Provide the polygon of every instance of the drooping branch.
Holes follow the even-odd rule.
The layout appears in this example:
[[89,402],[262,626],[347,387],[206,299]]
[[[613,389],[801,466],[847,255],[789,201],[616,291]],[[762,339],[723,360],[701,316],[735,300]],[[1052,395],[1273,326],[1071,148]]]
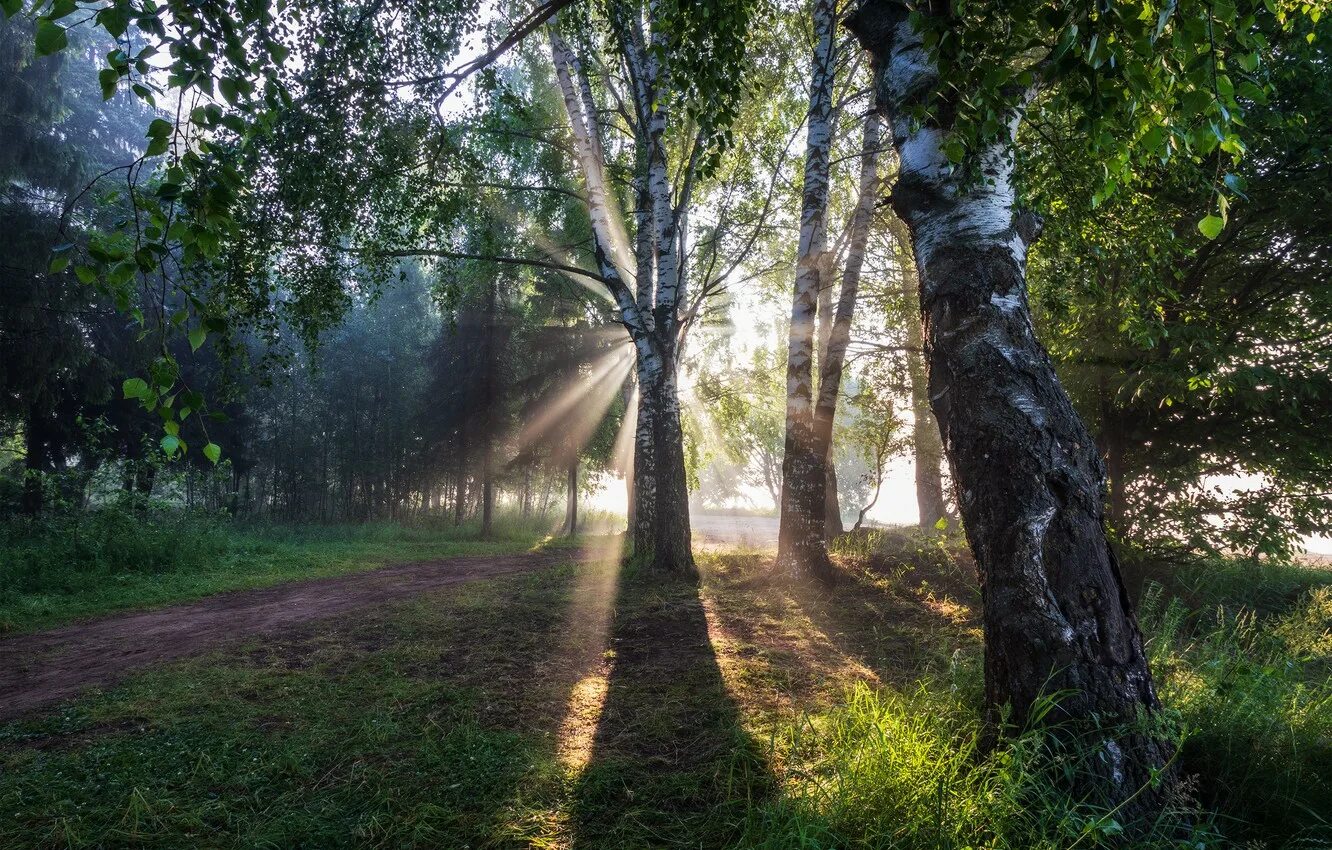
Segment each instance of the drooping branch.
[[538,268],[592,280],[605,285],[609,283],[605,277],[592,271],[575,266],[537,259],[471,253],[431,248],[405,248],[377,251],[374,256],[384,258],[430,257],[465,260],[472,260]]
[[440,100],[449,97],[471,76],[491,65],[530,34],[551,19],[562,9],[571,4],[574,0],[548,0],[511,25],[508,34],[487,52],[453,70],[436,75],[375,82],[374,87],[396,89],[447,82],[447,87],[437,96]]

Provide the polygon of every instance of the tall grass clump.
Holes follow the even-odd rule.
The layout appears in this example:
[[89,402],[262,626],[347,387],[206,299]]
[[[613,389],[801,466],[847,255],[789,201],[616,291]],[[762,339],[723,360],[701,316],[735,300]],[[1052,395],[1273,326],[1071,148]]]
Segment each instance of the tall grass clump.
[[1070,797],[1065,789],[1099,752],[1092,742],[1080,747],[1060,744],[1048,731],[1032,730],[1003,739],[993,747],[983,746],[987,734],[972,693],[927,681],[907,692],[856,685],[839,707],[790,731],[788,740],[776,743],[787,749],[783,797],[758,809],[749,828],[746,846],[766,848],[957,848],[1019,849],[1124,846],[1199,848],[1212,845],[1213,831],[1184,798],[1155,824],[1125,823],[1118,812]]
[[143,500],[66,513],[53,512],[43,518],[0,521],[0,632],[48,627],[77,618],[196,599],[213,593],[337,575],[387,565],[468,555],[485,556],[531,551],[536,546],[560,545],[557,518],[497,514],[491,535],[482,538],[478,522],[457,525],[435,519],[354,524],[292,524],[260,523]]
[[925,530],[912,526],[867,528],[845,533],[830,542],[829,551],[835,555],[867,562],[873,567],[894,566],[945,569],[953,567],[959,556],[963,556],[965,543],[956,533],[950,534],[943,530]]
[[56,513],[37,519],[14,519],[0,524],[0,594],[43,592],[78,589],[90,582],[134,574],[149,574],[206,568],[227,552],[230,546],[226,519],[213,513],[174,509],[142,510],[116,505],[84,512]]
[[[1193,611],[1176,597],[1167,602],[1161,585],[1149,586],[1141,607],[1141,617],[1163,702],[1179,712],[1189,732],[1183,750],[1184,769],[1199,776],[1202,799],[1221,813],[1227,833],[1274,846],[1308,847],[1332,845],[1332,587],[1309,587],[1283,609],[1269,605],[1281,593],[1254,581],[1247,596],[1267,604],[1268,614],[1234,600]],[[1283,589],[1294,582],[1283,570],[1280,576]]]

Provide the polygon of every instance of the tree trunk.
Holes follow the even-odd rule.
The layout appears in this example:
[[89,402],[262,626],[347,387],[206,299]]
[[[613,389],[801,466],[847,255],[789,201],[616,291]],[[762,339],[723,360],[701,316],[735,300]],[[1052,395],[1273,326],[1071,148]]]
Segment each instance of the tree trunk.
[[531,513],[532,491],[532,484],[531,480],[532,474],[531,466],[527,464],[524,468],[522,489],[520,499],[520,510],[522,518],[528,518]]
[[948,515],[941,472],[942,444],[937,423],[929,404],[929,392],[923,355],[912,353],[908,355],[912,385],[914,477],[919,527],[929,530],[938,528],[940,521],[948,521]]
[[[581,63],[553,26],[550,30],[551,55],[574,139],[574,149],[584,181],[598,270],[620,311],[620,317],[635,345],[641,390],[640,417],[636,431],[634,531],[635,557],[663,570],[693,570],[689,541],[688,498],[675,371],[683,281],[679,271],[680,220],[687,198],[676,207],[665,144],[669,118],[666,99],[654,95],[665,83],[654,53],[645,49],[640,21],[618,16],[613,22],[631,74],[634,93],[636,158],[639,165],[636,218],[639,229],[631,258],[622,212],[609,188],[597,119]],[[634,290],[624,282],[633,277]]]
[[[943,449],[937,421],[930,406],[922,327],[918,299],[914,296],[912,301],[917,301],[917,308],[907,320],[907,359],[911,390],[913,421],[912,439],[915,471],[914,475],[919,527],[929,530],[935,529],[940,521],[948,518],[941,471]],[[919,289],[913,274],[911,286]]]
[[492,536],[495,495],[493,476],[493,461],[496,421],[494,413],[495,395],[496,348],[495,344],[498,279],[492,276],[487,286],[484,322],[482,409],[483,434],[482,443],[482,479],[481,510],[482,520],[480,537],[487,539]]
[[579,460],[576,452],[567,469],[566,514],[565,529],[568,536],[576,535],[578,519],[577,513],[578,509],[578,482]]
[[845,529],[843,522],[838,487],[838,479],[831,445],[824,459],[825,479],[825,512],[824,533],[825,541],[831,541],[844,533]]
[[[822,351],[819,388],[814,414],[814,438],[829,496],[826,505],[825,529],[829,539],[843,531],[836,490],[837,482],[833,451],[833,430],[862,269],[879,191],[878,162],[882,121],[876,113],[866,116],[863,129],[857,204],[852,221],[836,314],[827,318],[827,332]],[[819,308],[831,314],[831,306]]]
[[656,460],[654,450],[655,427],[653,412],[654,401],[649,392],[654,378],[640,356],[638,371],[639,390],[635,431],[631,515],[632,521],[631,530],[635,557],[642,558],[655,550],[657,485],[656,487]]
[[465,457],[466,441],[460,434],[459,447],[459,454],[457,463],[454,514],[455,525],[459,526],[463,524],[465,513],[467,492],[467,478]]
[[687,573],[695,570],[691,547],[691,531],[688,502],[689,498],[683,448],[682,432],[673,348],[663,358],[661,374],[654,383],[655,411],[653,419],[653,438],[655,469],[655,487],[652,567],[660,570]]
[[791,575],[811,575],[826,579],[833,575],[824,544],[826,486],[824,456],[814,440],[813,365],[816,314],[826,247],[826,220],[829,189],[832,95],[835,55],[835,0],[814,0],[813,20],[816,42],[808,116],[808,130],[800,232],[787,352],[787,397],[777,569]]
[[[910,229],[919,273],[930,375],[930,394],[953,472],[966,533],[980,570],[985,638],[985,689],[991,720],[998,720],[1003,706],[1011,707],[1010,723],[1026,725],[1043,697],[1067,691],[1050,714],[1056,733],[1084,742],[1101,741],[1080,788],[1121,809],[1125,819],[1150,813],[1164,802],[1160,792],[1144,789],[1172,755],[1168,742],[1134,729],[1142,715],[1156,715],[1160,709],[1136,621],[1104,528],[1104,471],[1096,446],[1059,383],[1047,353],[1034,336],[1026,294],[1025,252],[1039,230],[1037,219],[1014,210],[1012,134],[975,154],[985,180],[966,184],[941,151],[946,129],[914,121],[909,109],[932,90],[938,76],[920,35],[910,24],[907,7],[891,0],[866,0],[847,23],[873,57],[878,106],[890,119],[901,166],[891,203]],[[1025,98],[1013,104],[1012,133],[1016,130]]]
[[480,536],[487,539],[493,535],[493,519],[495,503],[495,491],[492,473],[492,462],[491,453],[488,446],[483,461],[482,506],[481,504],[482,521]]
[[44,505],[44,477],[48,470],[46,430],[35,403],[29,406],[25,430],[25,451],[23,487],[21,499],[21,510],[26,516],[35,517],[41,513]]

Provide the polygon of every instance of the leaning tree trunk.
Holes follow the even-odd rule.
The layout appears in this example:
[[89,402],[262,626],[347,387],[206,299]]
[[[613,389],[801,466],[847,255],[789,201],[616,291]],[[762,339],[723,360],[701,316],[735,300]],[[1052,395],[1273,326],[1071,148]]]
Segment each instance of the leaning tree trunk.
[[829,189],[832,95],[835,58],[835,0],[815,0],[813,15],[816,43],[808,115],[808,130],[797,266],[788,339],[786,414],[777,567],[789,575],[811,575],[826,579],[834,575],[824,543],[826,484],[824,473],[826,449],[821,454],[815,438],[813,387],[814,343],[817,305],[826,248],[826,221]]
[[1049,718],[1065,721],[1055,731],[1101,742],[1081,787],[1133,815],[1145,813],[1163,803],[1160,793],[1145,789],[1172,754],[1168,742],[1142,731],[1137,721],[1160,710],[1135,617],[1103,525],[1104,470],[1095,445],[1058,381],[1049,356],[1034,336],[1026,294],[1025,259],[1040,224],[1034,216],[1016,213],[1012,180],[1013,138],[1025,99],[1016,99],[1011,132],[976,154],[985,180],[964,183],[941,149],[946,129],[913,120],[910,108],[932,92],[938,75],[904,4],[890,0],[866,0],[847,23],[875,60],[876,102],[889,118],[901,165],[891,204],[910,229],[919,274],[930,372],[930,394],[953,472],[966,533],[981,572],[985,640],[985,691],[992,720],[1008,705],[1012,723],[1027,724],[1043,697],[1063,693]]
[[[903,258],[903,275],[904,295],[912,304],[906,327],[907,350],[906,355],[910,385],[913,421],[912,436],[915,487],[919,527],[933,531],[941,521],[951,520],[946,502],[941,471],[943,449],[938,423],[931,408],[919,293],[920,289],[913,258]],[[894,217],[889,224],[894,240],[904,250],[910,250],[911,236],[903,221]]]
[[[864,121],[857,204],[851,224],[846,259],[835,315],[828,315],[826,337],[822,345],[819,387],[813,418],[815,449],[823,467],[820,473],[827,481],[828,500],[825,508],[831,515],[826,518],[825,526],[829,537],[842,532],[840,509],[836,497],[836,475],[833,454],[833,429],[863,265],[879,187],[878,168],[881,120],[877,114],[869,114]],[[827,305],[820,304],[820,323],[824,323],[824,313],[832,314],[831,298]],[[829,292],[829,286],[825,284],[824,291]]]
[[[842,520],[835,461],[835,452],[830,430],[827,441],[821,440],[818,421],[819,407],[826,389],[820,376],[815,405],[815,444],[820,456],[825,495],[824,508],[824,537],[825,543],[834,539],[845,532]],[[820,287],[817,305],[818,332],[817,367],[822,375],[830,360],[830,345],[834,332],[833,279],[833,251],[825,251],[820,272]],[[837,387],[833,389],[834,408],[840,391],[840,379]]]
[[[912,293],[917,307],[907,319],[907,362],[910,382],[913,420],[912,439],[914,459],[914,478],[919,524],[922,529],[935,529],[941,521],[948,518],[941,471],[943,449],[938,424],[930,405],[927,370],[924,353],[924,339],[918,300]],[[913,280],[910,284],[918,289],[917,283]]]

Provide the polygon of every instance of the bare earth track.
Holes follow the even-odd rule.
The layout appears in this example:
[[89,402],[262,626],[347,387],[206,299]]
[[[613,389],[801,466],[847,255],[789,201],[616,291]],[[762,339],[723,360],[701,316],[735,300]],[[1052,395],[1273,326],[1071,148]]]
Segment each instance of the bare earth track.
[[575,551],[557,551],[499,556],[468,556],[396,566],[331,578],[288,583],[261,589],[221,593],[192,603],[102,618],[48,631],[0,639],[0,720],[10,719],[44,705],[70,698],[88,687],[112,684],[138,668],[199,653],[236,638],[278,633],[297,624],[338,615],[398,599],[408,598],[456,583],[533,571],[578,559]]

